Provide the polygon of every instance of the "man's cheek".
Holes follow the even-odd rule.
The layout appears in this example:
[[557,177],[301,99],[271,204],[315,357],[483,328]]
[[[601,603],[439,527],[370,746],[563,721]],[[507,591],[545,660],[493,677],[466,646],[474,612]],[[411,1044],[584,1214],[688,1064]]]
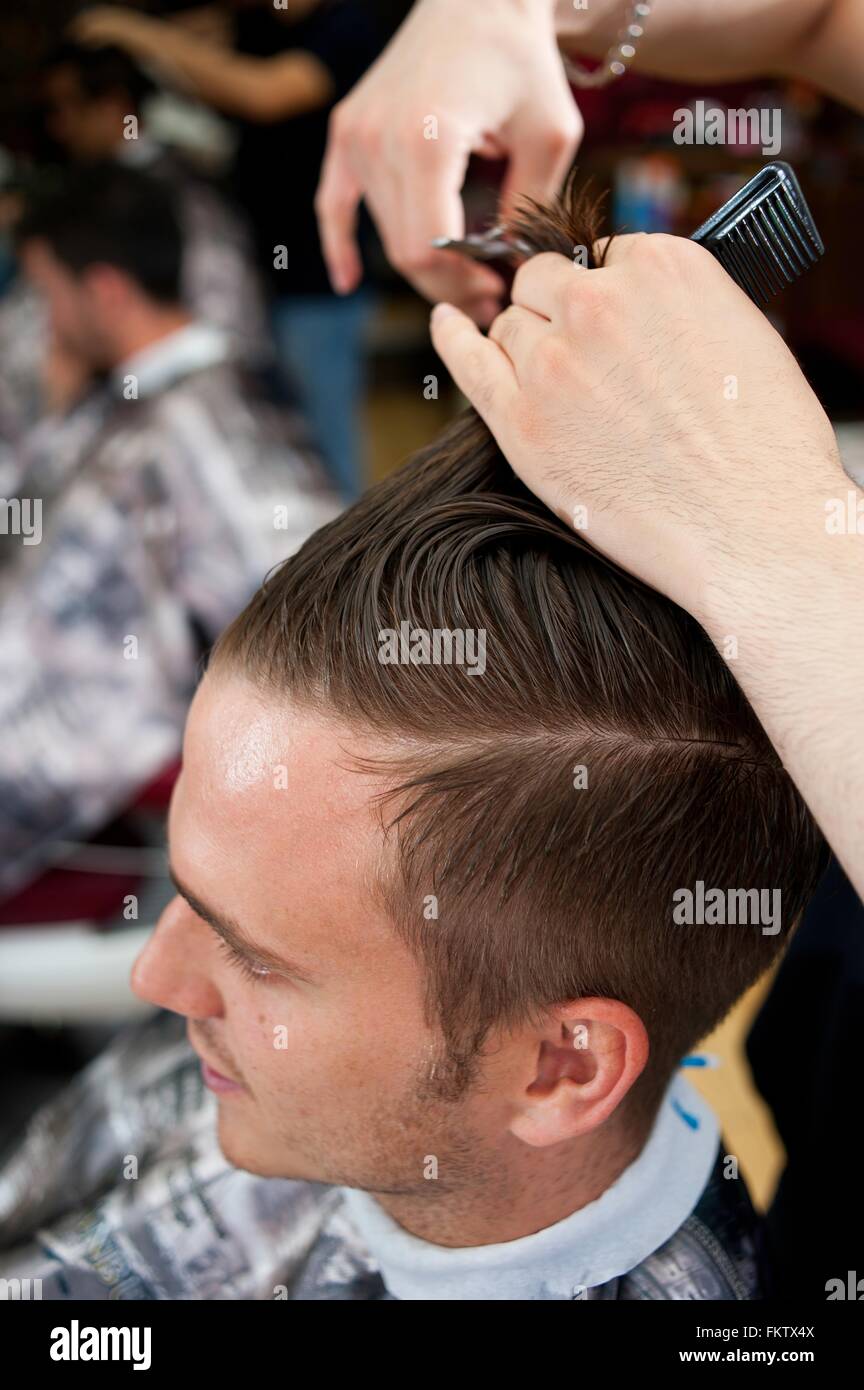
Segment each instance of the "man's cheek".
[[308,1065],[310,1057],[321,1056],[325,1049],[323,1040],[317,1040],[316,1021],[298,1011],[295,1001],[263,1011],[259,1009],[242,1021],[237,1033],[237,1060],[251,1084],[257,1079],[276,1089],[285,1081],[299,1074],[301,1062],[304,1068]]

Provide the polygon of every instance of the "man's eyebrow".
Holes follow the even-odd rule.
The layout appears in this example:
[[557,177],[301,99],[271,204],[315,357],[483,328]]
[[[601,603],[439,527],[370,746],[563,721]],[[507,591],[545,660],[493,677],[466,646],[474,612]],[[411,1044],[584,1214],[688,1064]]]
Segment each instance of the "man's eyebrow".
[[249,941],[238,924],[210,909],[182,884],[173,868],[169,865],[169,876],[175,888],[198,916],[203,920],[236,952],[278,972],[288,973],[306,983],[313,983],[305,970],[294,962]]

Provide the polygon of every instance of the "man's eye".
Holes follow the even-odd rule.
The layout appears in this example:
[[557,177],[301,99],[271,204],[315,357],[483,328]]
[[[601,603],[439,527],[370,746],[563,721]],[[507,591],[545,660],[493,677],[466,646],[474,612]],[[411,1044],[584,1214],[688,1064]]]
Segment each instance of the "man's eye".
[[267,967],[253,963],[239,953],[223,939],[219,937],[219,945],[229,960],[248,980],[259,980],[272,974],[271,970]]

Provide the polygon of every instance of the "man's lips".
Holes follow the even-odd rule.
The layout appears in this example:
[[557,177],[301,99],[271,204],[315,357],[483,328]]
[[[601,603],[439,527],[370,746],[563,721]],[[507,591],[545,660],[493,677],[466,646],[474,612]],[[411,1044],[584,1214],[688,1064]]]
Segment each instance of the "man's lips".
[[216,1091],[222,1091],[241,1090],[245,1089],[242,1083],[220,1071],[207,1061],[190,1036],[189,1040],[201,1063],[205,1082],[210,1088]]
[[239,1092],[245,1089],[242,1084],[231,1079],[218,1072],[202,1059],[202,1073],[205,1084],[212,1090],[218,1093]]

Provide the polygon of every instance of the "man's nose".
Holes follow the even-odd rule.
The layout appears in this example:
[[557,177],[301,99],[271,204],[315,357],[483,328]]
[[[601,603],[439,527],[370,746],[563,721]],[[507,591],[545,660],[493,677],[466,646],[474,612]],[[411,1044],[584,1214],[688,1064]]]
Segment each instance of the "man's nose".
[[197,1018],[221,1016],[223,1009],[222,997],[210,978],[209,971],[211,956],[211,931],[178,894],[168,905],[162,914],[154,932],[135,962],[131,977],[131,987],[136,995],[148,1002],[188,1017]]

